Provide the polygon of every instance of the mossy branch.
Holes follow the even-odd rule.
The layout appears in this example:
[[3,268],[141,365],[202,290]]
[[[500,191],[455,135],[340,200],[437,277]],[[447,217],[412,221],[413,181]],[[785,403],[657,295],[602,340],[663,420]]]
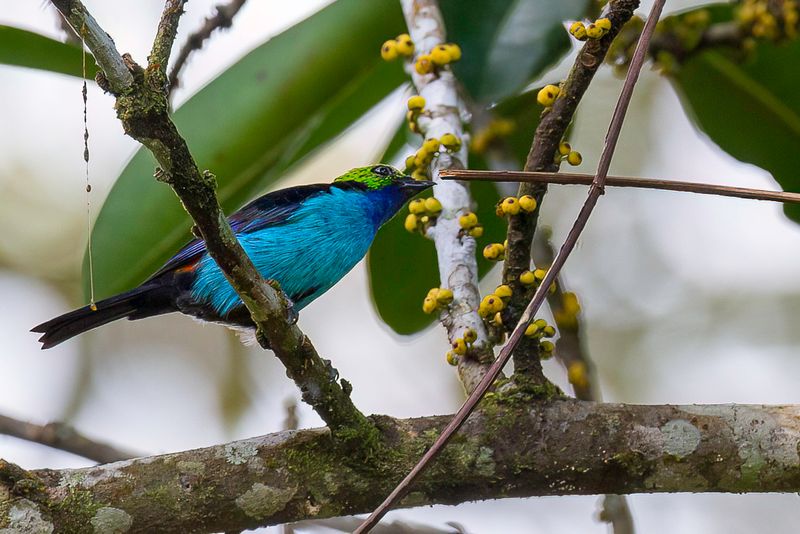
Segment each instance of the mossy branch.
[[[148,67],[143,69],[127,54],[120,57],[132,78],[132,84],[122,93],[116,95],[116,111],[126,133],[141,143],[151,151],[161,167],[157,172],[157,178],[169,184],[177,195],[205,241],[207,249],[248,309],[258,330],[258,339],[271,348],[287,369],[287,374],[301,389],[303,400],[310,404],[335,433],[347,438],[350,444],[371,443],[377,431],[349,398],[349,384],[336,382],[338,373],[318,355],[310,341],[295,324],[290,324],[287,303],[283,294],[265,282],[237,240],[218,202],[215,177],[208,171],[200,172],[187,145],[169,116],[166,86],[166,68],[184,0],[167,0]],[[89,15],[84,8],[75,9],[76,2],[59,1],[54,4],[70,21],[72,26],[80,28]],[[90,50],[97,56],[108,55],[107,49]],[[99,78],[102,87],[112,82],[107,76]],[[103,60],[101,67],[113,62]]]
[[[563,83],[558,97],[552,106],[544,111],[538,126],[524,167],[524,171],[537,171],[558,172],[559,166],[554,157],[561,142],[583,96],[604,59],[612,42],[622,27],[633,15],[634,10],[639,6],[639,0],[611,0],[606,17],[611,21],[612,27],[602,39],[589,39],[579,53],[566,79]],[[519,186],[518,196],[531,195],[537,200],[537,209],[531,213],[524,212],[509,218],[506,255],[503,271],[503,282],[512,288],[513,294],[507,306],[509,318],[508,325],[516,324],[532,295],[519,281],[519,275],[530,268],[532,239],[535,231],[544,196],[547,190],[546,184],[524,183]],[[537,356],[536,350],[523,344],[514,354],[515,372],[540,373],[540,364],[531,360]]]
[[[410,507],[437,503],[452,504],[476,500],[524,496],[681,492],[800,492],[800,406],[724,405],[695,406],[599,404],[574,400],[559,400],[532,406],[496,397],[475,414],[401,506]],[[35,511],[58,532],[87,532],[99,521],[129,525],[127,532],[227,532],[294,521],[362,513],[371,509],[441,431],[450,417],[428,417],[404,420],[376,416],[375,421],[393,452],[370,468],[333,445],[330,433],[323,429],[283,432],[206,448],[80,469],[39,470],[31,475],[16,473],[0,478],[0,529],[15,526],[8,512],[13,506]],[[45,504],[35,496],[45,495],[49,501]],[[27,485],[28,497],[18,495]]]

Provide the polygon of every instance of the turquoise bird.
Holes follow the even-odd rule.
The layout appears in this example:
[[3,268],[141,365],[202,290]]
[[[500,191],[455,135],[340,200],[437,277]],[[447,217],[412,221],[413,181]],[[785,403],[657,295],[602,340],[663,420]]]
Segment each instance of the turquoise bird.
[[[414,195],[432,186],[433,182],[415,180],[390,166],[379,165],[354,169],[335,179],[333,183],[298,186],[269,193],[258,198],[230,216],[229,221],[238,239],[264,279],[277,281],[292,304],[293,310],[299,311],[333,286],[364,257],[378,230]],[[122,318],[134,320],[178,311],[204,321],[220,323],[233,328],[254,331],[254,325],[246,308],[206,250],[203,239],[196,239],[189,242],[160,269],[138,287],[96,303],[96,309],[86,306],[60,316],[34,327],[32,331],[44,334],[39,339],[44,350],[84,332]]]

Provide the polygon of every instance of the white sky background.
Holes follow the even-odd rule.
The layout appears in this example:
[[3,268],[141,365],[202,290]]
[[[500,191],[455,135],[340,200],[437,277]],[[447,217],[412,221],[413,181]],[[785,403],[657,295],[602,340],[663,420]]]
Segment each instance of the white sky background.
[[[0,327],[0,363],[6,387],[0,391],[0,413],[38,422],[67,419],[87,434],[142,452],[163,452],[202,446],[281,429],[285,399],[299,397],[272,355],[238,347],[223,329],[176,316],[110,325],[43,353],[28,328],[79,304],[79,269],[86,238],[80,85],[76,78],[0,66]],[[580,295],[584,308],[591,354],[598,367],[606,400],[640,403],[799,403],[796,313],[800,307],[800,227],[786,220],[776,204],[678,194],[608,189],[566,269],[566,283]],[[394,337],[373,313],[363,264],[303,313],[299,323],[321,352],[354,384],[354,398],[363,411],[408,416],[453,412],[461,401],[453,370],[445,364],[446,338],[439,327],[410,338]],[[637,89],[611,172],[765,188],[777,187],[764,171],[734,161],[692,128],[668,82],[647,71]],[[798,495],[636,495],[630,499],[640,533],[721,533],[762,531],[768,521],[770,533],[794,532],[800,519]],[[595,496],[506,500],[396,512],[389,516],[441,526],[447,521],[458,521],[471,532],[606,532],[606,526],[594,520]],[[327,2],[249,1],[229,30],[217,35],[189,61],[178,95],[179,103],[247,51]],[[373,161],[403,103],[397,96],[325,154],[308,163],[291,178],[293,184],[328,181],[346,169]],[[89,116],[94,212],[137,145],[124,135],[112,109],[112,99],[90,85]],[[130,2],[86,0],[87,5],[124,51],[145,58],[163,2],[158,0]],[[581,171],[592,172],[621,82],[604,68],[582,103],[571,142],[585,155]],[[0,436],[0,456],[30,468],[88,465],[82,458]],[[0,0],[0,22],[58,36],[55,18],[43,2]],[[553,187],[545,202],[544,217],[560,243],[586,194],[581,188]],[[243,416],[234,424],[223,421],[220,396],[231,381],[246,401]],[[182,21],[178,43],[212,11],[211,0],[192,0]],[[301,427],[320,423],[311,411],[301,406]],[[563,386],[563,371],[548,363],[549,376]],[[699,2],[669,2],[673,9]]]

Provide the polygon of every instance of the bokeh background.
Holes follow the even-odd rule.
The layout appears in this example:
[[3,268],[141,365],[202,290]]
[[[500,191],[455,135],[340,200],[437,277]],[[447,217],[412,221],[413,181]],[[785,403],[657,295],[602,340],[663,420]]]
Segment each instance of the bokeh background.
[[[82,152],[82,108],[79,79],[0,65],[0,413],[33,422],[66,421],[90,436],[145,453],[176,451],[281,430],[288,403],[300,397],[272,354],[240,345],[236,337],[220,327],[200,325],[182,315],[115,323],[42,353],[30,327],[83,303],[80,278],[87,233]],[[582,300],[589,353],[596,363],[604,400],[632,403],[799,403],[800,289],[800,227],[785,218],[778,204],[673,193],[609,189],[565,269],[565,282]],[[454,412],[464,397],[453,370],[443,361],[448,341],[439,326],[410,337],[397,336],[381,323],[370,300],[364,262],[337,286],[301,313],[300,326],[354,387],[353,397],[363,411],[405,417]],[[637,88],[612,168],[614,173],[773,189],[777,186],[765,171],[733,160],[693,127],[668,81],[646,69]],[[800,517],[799,495],[674,495],[633,495],[629,501],[640,533],[697,533],[796,532]],[[609,528],[596,519],[596,496],[513,499],[395,511],[390,518],[444,528],[447,521],[457,521],[470,532],[604,532]],[[250,49],[322,7],[327,1],[248,1],[229,30],[217,33],[190,61],[175,97],[178,105]],[[383,151],[403,110],[403,93],[397,92],[325,151],[304,162],[281,186],[327,181],[351,167],[372,163]],[[96,215],[113,181],[137,148],[115,118],[112,99],[90,84],[88,108],[91,152],[92,214]],[[571,140],[585,157],[578,171],[593,172],[621,81],[604,67],[581,104]],[[145,58],[163,2],[142,0],[135,3],[86,1],[122,51]],[[0,435],[0,456],[28,468],[90,466],[83,458]],[[0,22],[62,38],[55,12],[46,3],[0,0]],[[545,200],[543,221],[553,228],[555,242],[562,240],[586,194],[581,187],[553,187]],[[212,13],[214,0],[192,0],[182,21],[178,42]],[[562,368],[549,361],[545,367],[552,380],[569,390]],[[300,405],[300,427],[320,425],[317,415]],[[574,51],[542,79],[561,77],[574,58]],[[667,3],[670,12],[701,3],[677,0]],[[496,271],[483,280],[484,287],[497,285]]]

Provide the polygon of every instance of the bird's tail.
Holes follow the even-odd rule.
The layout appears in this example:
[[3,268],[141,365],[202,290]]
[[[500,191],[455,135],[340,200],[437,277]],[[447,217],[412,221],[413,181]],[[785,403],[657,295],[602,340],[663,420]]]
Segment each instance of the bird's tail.
[[159,284],[157,279],[146,284],[96,303],[94,309],[90,306],[86,306],[57,317],[32,328],[31,331],[44,334],[38,339],[42,344],[42,349],[50,348],[79,334],[98,327],[121,318],[138,319],[176,311],[174,295],[174,290],[167,285]]

